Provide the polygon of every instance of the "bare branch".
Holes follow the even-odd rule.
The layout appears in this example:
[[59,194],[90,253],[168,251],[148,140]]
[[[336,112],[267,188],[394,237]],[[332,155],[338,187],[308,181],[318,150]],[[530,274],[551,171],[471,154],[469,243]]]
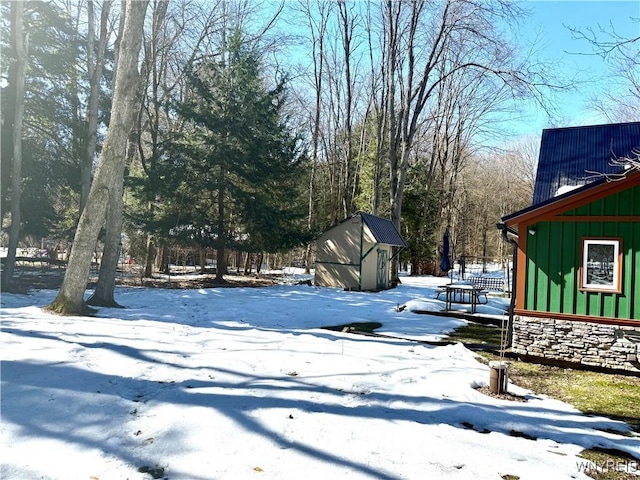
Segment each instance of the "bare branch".
[[617,157],[613,158],[609,161],[609,165],[618,167],[622,167],[623,170],[617,173],[611,173],[607,174],[593,171],[586,171],[586,173],[590,174],[586,179],[598,179],[604,177],[609,181],[618,181],[622,180],[632,171],[640,171],[640,148],[632,150],[631,155],[623,157]]

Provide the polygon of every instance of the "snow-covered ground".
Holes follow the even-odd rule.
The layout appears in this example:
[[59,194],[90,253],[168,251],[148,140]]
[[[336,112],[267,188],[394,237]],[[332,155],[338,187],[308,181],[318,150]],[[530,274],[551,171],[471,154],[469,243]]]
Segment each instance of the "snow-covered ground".
[[[582,449],[597,446],[625,451],[640,459],[640,437],[619,421],[583,415],[567,404],[509,385],[509,391],[526,397],[526,403],[488,397],[476,389],[488,383],[490,370],[460,344],[438,348],[406,339],[438,339],[465,321],[397,310],[398,304],[418,305],[420,310],[442,310],[443,302],[435,299],[435,289],[444,279],[404,277],[400,288],[378,293],[361,293],[297,285],[251,288],[183,290],[117,288],[117,299],[127,309],[101,309],[96,317],[58,317],[43,312],[40,307],[54,299],[55,291],[39,291],[30,295],[2,294],[1,373],[1,479],[10,479],[320,479],[420,479],[449,478],[498,479],[507,474],[522,479],[584,479],[587,462],[577,456]],[[319,327],[363,321],[383,322],[380,332],[397,338],[373,338],[326,330]],[[480,314],[502,315],[509,299],[490,297],[489,303],[478,308]],[[637,462],[621,467],[638,471]]]

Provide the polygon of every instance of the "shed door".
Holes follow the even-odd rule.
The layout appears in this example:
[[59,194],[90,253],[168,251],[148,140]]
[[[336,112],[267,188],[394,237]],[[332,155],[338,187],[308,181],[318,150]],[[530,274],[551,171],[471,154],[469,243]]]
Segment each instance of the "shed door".
[[389,274],[388,270],[389,266],[388,257],[388,251],[384,249],[377,249],[377,268],[376,287],[378,290],[387,289],[388,287],[388,280]]

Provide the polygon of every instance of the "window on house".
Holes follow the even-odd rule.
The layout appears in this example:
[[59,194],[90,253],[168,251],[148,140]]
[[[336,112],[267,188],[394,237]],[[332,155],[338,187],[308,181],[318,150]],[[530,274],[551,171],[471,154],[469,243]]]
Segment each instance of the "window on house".
[[580,284],[581,290],[590,291],[596,291],[614,293],[621,293],[622,261],[622,250],[621,239],[617,238],[582,238],[582,260],[580,270],[581,281]]

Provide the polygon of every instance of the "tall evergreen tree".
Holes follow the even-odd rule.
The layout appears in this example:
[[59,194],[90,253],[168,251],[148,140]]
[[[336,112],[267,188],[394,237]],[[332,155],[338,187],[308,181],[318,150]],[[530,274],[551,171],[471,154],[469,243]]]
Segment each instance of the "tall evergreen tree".
[[303,222],[305,211],[298,181],[303,174],[301,157],[297,151],[297,139],[290,133],[282,114],[286,82],[282,81],[274,88],[268,90],[262,77],[258,52],[243,44],[240,32],[233,33],[224,53],[214,60],[194,65],[189,77],[187,100],[177,106],[177,112],[189,127],[185,133],[175,136],[167,142],[160,176],[168,182],[163,189],[165,198],[165,230],[183,241],[217,249],[217,279],[221,281],[226,269],[226,249],[249,251],[275,251],[290,248],[305,241]]
[[[74,39],[74,29],[65,11],[54,4],[43,2],[24,2],[24,29],[28,31],[29,57],[29,67],[26,73],[24,99],[24,118],[22,132],[22,169],[21,236],[31,235],[46,236],[58,220],[53,205],[59,204],[60,194],[65,186],[74,184],[77,177],[73,132],[79,128],[74,119],[72,95],[69,86],[73,79],[74,65],[79,61],[80,51],[78,43]],[[1,2],[0,10],[0,74],[5,81],[0,90],[0,110],[2,118],[0,189],[0,212],[3,220],[11,205],[11,189],[15,106],[16,102],[16,83],[14,79],[17,66],[15,49],[10,42],[12,2]]]

